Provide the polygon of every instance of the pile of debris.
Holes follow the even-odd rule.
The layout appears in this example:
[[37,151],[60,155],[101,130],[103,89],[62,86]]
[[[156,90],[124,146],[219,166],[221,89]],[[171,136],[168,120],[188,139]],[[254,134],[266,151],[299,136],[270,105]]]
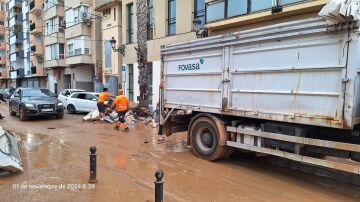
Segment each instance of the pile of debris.
[[17,172],[22,171],[23,171],[22,165],[21,161],[18,147],[16,139],[13,135],[8,132],[4,130],[0,127],[0,175]]
[[[151,106],[147,107],[149,108],[140,107],[135,103],[130,101],[129,105],[129,109],[131,109],[126,113],[125,118],[126,122],[128,123],[129,127],[135,127],[136,123],[139,121],[143,122],[146,125],[150,125],[154,128],[157,128],[159,124],[158,121],[158,115],[159,117],[158,111]],[[117,119],[117,113],[109,107],[112,105],[107,104],[107,108],[105,114],[104,121],[108,122],[109,123],[114,123]],[[92,122],[100,120],[100,114],[98,110],[96,110],[89,113],[84,117],[83,116],[83,121],[88,122]]]

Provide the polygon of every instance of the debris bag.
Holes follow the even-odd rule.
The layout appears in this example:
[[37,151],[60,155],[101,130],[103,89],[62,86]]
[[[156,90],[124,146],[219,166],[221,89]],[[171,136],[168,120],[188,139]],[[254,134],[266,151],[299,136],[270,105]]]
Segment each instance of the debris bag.
[[23,171],[22,165],[21,161],[17,142],[15,137],[11,134],[4,130],[0,127],[0,170],[3,170],[9,172],[16,172]]
[[84,117],[83,116],[83,121],[85,121],[89,122],[98,120],[100,115],[98,110],[94,110],[96,111],[93,111],[89,113]]
[[119,115],[115,112],[113,112],[108,115],[112,120],[113,120],[117,118],[118,116]]
[[111,117],[107,116],[105,116],[104,119],[104,121],[106,121],[110,123],[114,123],[114,121]]

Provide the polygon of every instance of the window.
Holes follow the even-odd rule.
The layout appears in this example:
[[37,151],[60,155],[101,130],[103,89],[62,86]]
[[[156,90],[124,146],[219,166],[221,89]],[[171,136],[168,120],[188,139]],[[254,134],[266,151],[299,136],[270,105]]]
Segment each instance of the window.
[[68,42],[67,53],[67,57],[75,56],[80,55],[87,55],[91,54],[91,49],[90,51],[91,43],[91,38],[87,36],[80,36],[70,39],[68,39],[67,44]]
[[74,54],[74,44],[69,44],[68,47],[68,56],[73,56]]
[[108,9],[103,10],[103,16],[106,17],[111,15],[111,8],[106,8]]
[[247,14],[248,12],[248,8],[247,3],[248,5],[248,0],[228,0],[227,11],[227,17],[231,17],[240,15]]
[[94,95],[90,94],[86,94],[86,95],[85,99],[88,100],[93,101],[97,101],[97,99]]
[[251,12],[254,12],[262,10],[271,8],[272,6],[272,1],[256,0],[252,0],[251,3]]
[[105,54],[105,68],[111,68],[112,66],[112,58],[111,60],[112,52],[112,48],[111,44],[109,40],[108,40],[104,42]]
[[78,22],[82,22],[82,13],[90,13],[89,10],[90,12],[90,7],[87,5],[83,5],[79,6],[73,9],[74,20],[75,24],[80,23]]
[[128,87],[128,94],[129,92],[128,96],[130,101],[134,101],[134,75],[133,64],[129,64],[128,67],[129,80]]
[[284,5],[296,3],[303,1],[305,0],[280,0],[280,5]]
[[3,26],[4,26],[4,21],[0,21],[0,25]]
[[128,43],[134,43],[134,11],[133,4],[129,4],[127,5],[128,19]]
[[56,43],[58,44],[53,44],[46,46],[46,59],[47,61],[51,60],[55,60],[64,59],[64,44],[60,44]]
[[114,8],[114,21],[116,21],[116,8]]
[[195,0],[194,3],[195,3],[194,8],[194,19],[200,19],[201,23],[201,28],[203,28],[205,23],[205,4],[204,0]]
[[176,34],[176,0],[168,0],[168,36],[171,36]]
[[148,0],[148,19],[147,30],[148,28],[147,33],[147,38],[148,40],[152,40],[153,39],[154,25],[154,11],[153,0]]
[[54,17],[46,21],[45,22],[45,31],[46,35],[50,35],[54,33],[61,32],[65,31],[64,30],[62,27],[63,22],[63,18],[61,17]]
[[206,9],[208,10],[206,11],[207,17],[206,15],[207,22],[209,22],[224,19],[225,17],[225,1],[221,1],[219,2],[209,3]]
[[211,22],[237,16],[248,14],[254,12],[258,12],[266,10],[270,10],[273,6],[280,5],[284,5],[291,4],[304,1],[307,1],[305,0],[250,0],[217,0],[206,3],[206,22]]

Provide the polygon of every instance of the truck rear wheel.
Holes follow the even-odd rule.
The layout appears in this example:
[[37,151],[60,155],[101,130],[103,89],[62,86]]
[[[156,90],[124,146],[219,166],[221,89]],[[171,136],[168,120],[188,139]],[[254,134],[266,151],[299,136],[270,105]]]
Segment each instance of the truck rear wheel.
[[[227,149],[224,142],[224,137],[221,137],[221,135],[225,135],[227,133],[218,132],[224,129],[223,128],[219,128],[218,124],[217,124],[211,119],[207,117],[200,117],[193,122],[190,129],[190,139],[194,153],[199,157],[207,160],[212,161],[223,158],[225,156]],[[226,136],[225,139],[226,141]]]

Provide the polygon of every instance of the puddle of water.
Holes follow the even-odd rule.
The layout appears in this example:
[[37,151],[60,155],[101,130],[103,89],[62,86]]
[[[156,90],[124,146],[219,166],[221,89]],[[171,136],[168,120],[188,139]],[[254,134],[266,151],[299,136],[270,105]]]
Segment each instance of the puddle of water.
[[190,150],[191,150],[191,146],[187,145],[188,144],[184,141],[179,141],[181,142],[178,142],[172,146],[172,151],[175,152],[186,152]]
[[21,144],[24,150],[28,151],[33,149],[33,148],[42,144],[42,140],[37,136],[31,133],[26,133],[21,141]]

